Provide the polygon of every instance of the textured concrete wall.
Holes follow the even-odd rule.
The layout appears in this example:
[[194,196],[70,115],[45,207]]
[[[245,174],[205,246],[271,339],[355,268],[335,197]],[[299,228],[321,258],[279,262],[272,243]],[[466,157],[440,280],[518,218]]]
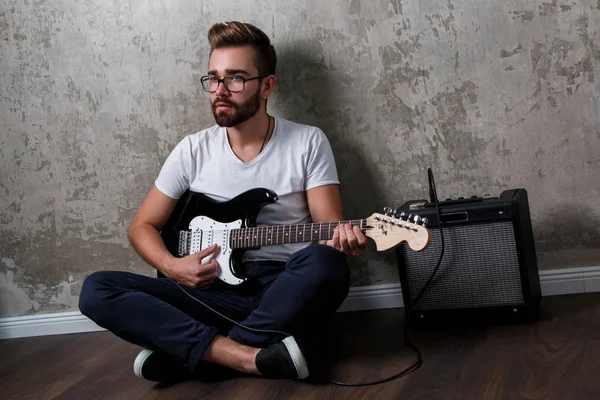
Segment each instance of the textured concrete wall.
[[[388,205],[395,206],[410,199],[427,197],[426,167],[433,166],[441,198],[498,193],[506,188],[528,188],[540,267],[600,265],[600,0],[548,1],[413,0],[251,1],[228,2],[170,1],[105,2],[53,0],[2,0],[0,7],[0,297],[0,317],[76,309],[81,280],[92,271],[111,268],[151,274],[126,241],[127,227],[168,153],[181,137],[214,123],[198,81],[207,69],[206,30],[215,22],[234,18],[259,24],[272,38],[280,55],[278,91],[269,105],[273,114],[322,127],[328,135],[336,153],[347,217],[363,217]],[[353,285],[397,282],[393,255],[370,252],[353,262]]]

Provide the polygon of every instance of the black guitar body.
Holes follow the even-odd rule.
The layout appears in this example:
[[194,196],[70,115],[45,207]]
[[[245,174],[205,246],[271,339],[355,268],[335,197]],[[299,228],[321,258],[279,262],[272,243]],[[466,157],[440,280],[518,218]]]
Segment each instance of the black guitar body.
[[[171,215],[163,227],[160,233],[168,251],[174,256],[179,257],[179,235],[180,231],[189,229],[190,222],[197,216],[205,216],[219,222],[224,223],[241,220],[243,225],[239,228],[246,228],[256,226],[256,218],[260,210],[266,205],[276,202],[278,198],[276,193],[266,188],[256,188],[247,191],[226,202],[218,202],[203,194],[188,190],[179,199]],[[232,252],[231,262],[234,264],[230,266],[235,272],[235,265],[240,263],[244,252],[249,249],[237,249]],[[163,276],[159,273],[159,277]]]

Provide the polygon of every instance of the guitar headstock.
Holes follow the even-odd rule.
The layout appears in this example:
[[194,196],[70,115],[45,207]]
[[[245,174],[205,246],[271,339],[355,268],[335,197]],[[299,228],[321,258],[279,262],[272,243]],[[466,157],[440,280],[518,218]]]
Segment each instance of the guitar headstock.
[[364,234],[374,240],[378,251],[384,251],[395,247],[406,241],[411,249],[415,251],[421,251],[428,247],[431,240],[431,233],[424,225],[425,221],[418,216],[413,217],[409,216],[404,219],[391,216],[387,211],[386,214],[375,213],[366,219],[368,228]]

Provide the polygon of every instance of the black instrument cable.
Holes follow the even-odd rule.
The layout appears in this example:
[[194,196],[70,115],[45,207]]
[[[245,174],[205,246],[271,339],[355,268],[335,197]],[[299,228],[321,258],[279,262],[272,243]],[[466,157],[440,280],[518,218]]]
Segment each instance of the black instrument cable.
[[405,345],[413,350],[417,356],[417,360],[413,364],[401,371],[389,377],[370,382],[350,383],[339,382],[330,380],[331,383],[341,386],[350,386],[354,387],[363,386],[371,386],[391,381],[405,376],[419,369],[423,365],[422,355],[419,349],[410,341],[408,328],[408,324],[413,311],[418,302],[423,295],[438,271],[444,254],[445,245],[439,206],[436,188],[431,168],[428,168],[428,178],[430,201],[435,203],[439,229],[441,238],[441,249],[439,258],[435,268],[431,275],[413,302],[405,319],[404,330],[404,339]]
[[[415,371],[421,367],[423,363],[421,351],[409,340],[408,324],[411,315],[417,303],[423,295],[435,276],[441,264],[443,258],[445,246],[437,192],[431,168],[428,168],[428,178],[430,201],[435,203],[441,240],[441,252],[436,266],[433,272],[413,302],[405,319],[404,332],[404,337],[405,345],[413,350],[417,356],[417,360],[407,368],[391,376],[374,381],[354,383],[341,382],[330,380],[329,382],[336,385],[350,387],[370,386],[385,383],[405,376]],[[283,331],[273,330],[257,329],[245,326],[214,309],[195,297],[187,291],[184,288],[180,283],[172,279],[166,278],[178,287],[188,296],[221,317],[236,325],[248,330],[258,332],[281,334],[285,336],[294,336]]]

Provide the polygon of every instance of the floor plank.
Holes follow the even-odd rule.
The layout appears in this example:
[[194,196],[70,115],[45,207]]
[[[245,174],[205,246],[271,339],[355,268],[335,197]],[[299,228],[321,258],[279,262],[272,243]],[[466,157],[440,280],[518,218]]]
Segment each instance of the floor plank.
[[[198,398],[273,399],[469,399],[600,399],[600,334],[600,293],[549,297],[544,299],[539,320],[529,323],[477,323],[411,330],[410,336],[423,354],[423,366],[406,377],[379,385],[363,387],[344,387],[328,384],[273,380],[243,376],[217,381],[194,380],[166,386],[136,379],[132,371],[132,363],[139,349],[107,332],[88,333],[5,340],[0,341],[1,364],[0,369],[0,399],[112,399],[194,399]],[[402,309],[392,309],[338,314],[329,341],[329,353],[332,359],[332,379],[350,382],[377,380],[400,371],[415,362],[415,355],[403,342],[404,315]]]

